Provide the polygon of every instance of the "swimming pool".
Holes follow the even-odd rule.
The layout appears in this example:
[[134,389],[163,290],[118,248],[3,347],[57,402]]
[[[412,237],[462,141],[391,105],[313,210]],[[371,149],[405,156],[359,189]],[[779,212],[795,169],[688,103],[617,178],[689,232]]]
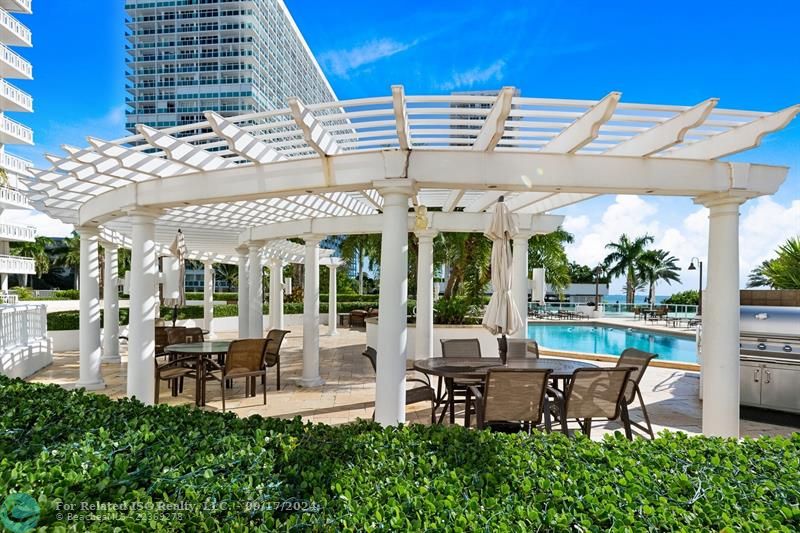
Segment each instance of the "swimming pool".
[[535,340],[543,347],[559,350],[618,356],[626,348],[630,347],[657,354],[660,360],[696,363],[696,344],[693,338],[666,334],[637,329],[595,324],[554,324],[528,323],[528,338]]

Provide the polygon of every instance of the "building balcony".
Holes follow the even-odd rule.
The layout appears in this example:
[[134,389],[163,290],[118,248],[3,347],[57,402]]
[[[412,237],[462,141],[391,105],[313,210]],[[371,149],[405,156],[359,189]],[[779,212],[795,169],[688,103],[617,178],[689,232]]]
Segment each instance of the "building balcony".
[[33,227],[4,223],[0,223],[0,240],[3,240],[19,242],[33,242],[36,237],[36,229]]
[[25,14],[32,14],[32,0],[0,0],[0,8],[4,9],[9,12]]
[[0,255],[0,273],[13,274],[24,274],[35,275],[36,273],[34,259],[7,255]]
[[28,175],[28,170],[32,165],[31,161],[8,153],[2,148],[0,148],[0,168],[2,168],[9,172],[26,176]]
[[15,87],[4,80],[0,80],[0,111],[6,111],[33,112],[33,98],[27,93]]
[[34,144],[32,129],[0,113],[0,144]]
[[32,68],[31,63],[26,60],[21,56],[4,45],[0,44],[0,77],[6,78],[27,79],[33,79]]
[[9,208],[22,208],[27,209],[31,207],[30,203],[25,194],[18,190],[8,187],[2,186],[0,189],[0,208],[4,209]]
[[0,8],[0,42],[13,46],[32,46],[32,42],[31,31],[25,25],[21,23],[7,11],[4,9]]

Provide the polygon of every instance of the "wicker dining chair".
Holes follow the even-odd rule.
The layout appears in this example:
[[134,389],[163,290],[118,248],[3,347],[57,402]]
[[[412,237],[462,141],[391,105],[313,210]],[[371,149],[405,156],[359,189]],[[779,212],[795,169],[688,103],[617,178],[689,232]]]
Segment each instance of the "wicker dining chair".
[[[268,368],[275,366],[276,368],[276,387],[279,392],[281,390],[280,371],[280,349],[284,339],[290,331],[286,330],[272,329],[268,333],[266,337],[266,344],[264,360],[265,366]],[[265,380],[261,382],[265,385]]]
[[623,367],[632,368],[625,391],[624,402],[629,406],[638,398],[641,408],[644,420],[645,426],[638,422],[630,421],[630,424],[647,433],[651,439],[655,438],[650,419],[643,398],[640,388],[640,382],[651,360],[657,357],[657,354],[646,352],[633,348],[627,348],[621,354],[617,362],[617,367]]
[[582,431],[587,437],[591,437],[591,425],[593,419],[615,420],[620,418],[627,438],[632,440],[632,433],[627,410],[627,404],[623,399],[632,368],[616,367],[618,368],[580,368],[575,371],[565,394],[554,388],[548,388],[548,393],[555,397],[555,405],[563,434],[568,435],[567,419],[576,419]]
[[[435,406],[436,396],[429,379],[427,375],[423,374],[424,379],[418,378],[406,378],[406,383],[419,383],[420,385],[405,390],[405,406],[423,402],[429,402],[431,406],[431,424],[435,424]],[[368,359],[374,372],[377,373],[377,351],[373,348],[368,346],[362,355]],[[373,411],[372,420],[375,416]]]
[[[444,382],[443,378],[440,377],[437,384],[437,397],[444,406],[438,422],[442,423],[449,407],[451,424],[455,424],[455,404],[463,404],[466,406],[467,401],[468,387],[472,385],[480,384],[480,380],[467,380],[454,382],[452,404],[446,390],[442,390]],[[440,339],[441,348],[443,357],[462,358],[482,358],[480,342],[478,338],[469,338],[467,339]]]
[[540,425],[544,414],[546,430],[550,431],[550,413],[546,406],[548,402],[546,395],[551,369],[534,369],[496,368],[488,371],[482,387],[470,386],[470,394],[475,397],[478,429],[490,428],[502,431],[513,430],[511,431],[527,430]]
[[[231,342],[223,366],[210,360],[205,361],[209,368],[206,374],[207,379],[221,382],[222,410],[226,410],[226,381],[245,377],[245,396],[249,397],[251,385],[254,385],[252,378],[262,376],[266,377],[267,368],[264,364],[264,356],[267,343],[266,339],[244,339]],[[266,386],[263,386],[263,404],[267,402]]]

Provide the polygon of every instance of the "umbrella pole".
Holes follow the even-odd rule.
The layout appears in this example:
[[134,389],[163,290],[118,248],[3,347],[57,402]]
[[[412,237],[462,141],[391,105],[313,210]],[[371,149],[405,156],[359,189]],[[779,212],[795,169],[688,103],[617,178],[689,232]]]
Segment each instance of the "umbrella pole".
[[177,305],[173,307],[173,311],[172,326],[175,327],[176,325],[178,314],[178,307]]
[[499,344],[499,354],[503,365],[507,365],[507,351],[508,347],[506,334],[502,331],[501,327],[501,336]]

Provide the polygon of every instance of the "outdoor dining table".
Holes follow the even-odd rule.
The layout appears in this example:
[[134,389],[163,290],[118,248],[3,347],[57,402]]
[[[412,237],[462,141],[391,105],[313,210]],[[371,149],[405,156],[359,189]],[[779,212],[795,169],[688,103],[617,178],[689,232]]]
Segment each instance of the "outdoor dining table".
[[[455,381],[483,380],[490,369],[501,367],[533,370],[537,369],[546,370],[551,370],[551,379],[556,380],[569,380],[578,368],[595,368],[599,366],[589,362],[555,358],[537,358],[511,359],[504,365],[501,359],[488,357],[474,358],[433,357],[415,361],[413,366],[414,370],[430,375],[439,377],[444,380],[449,401],[439,421],[441,423],[447,410],[450,409],[450,423],[454,424],[454,397],[453,393]],[[439,408],[443,402],[438,397],[435,409]]]
[[185,343],[169,345],[165,347],[165,352],[178,355],[197,355],[196,372],[196,390],[195,397],[196,405],[200,407],[205,405],[205,360],[213,356],[222,356],[226,355],[230,347],[231,341],[208,341],[192,343]]

